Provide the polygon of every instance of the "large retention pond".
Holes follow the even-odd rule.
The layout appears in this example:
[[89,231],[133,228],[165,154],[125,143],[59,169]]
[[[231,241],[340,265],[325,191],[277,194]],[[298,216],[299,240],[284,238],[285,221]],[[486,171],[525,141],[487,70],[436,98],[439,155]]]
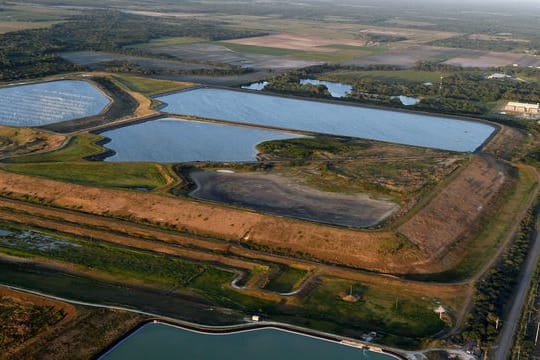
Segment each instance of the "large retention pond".
[[389,355],[371,352],[329,341],[271,328],[248,331],[219,335],[214,335],[192,331],[164,324],[151,323],[142,327],[101,357],[100,360],[174,359],[213,360],[217,359],[226,360],[246,359],[269,360],[340,360],[351,359],[387,360],[396,359]]
[[264,141],[288,139],[302,137],[299,135],[285,132],[265,130],[247,127],[226,125],[213,123],[165,118],[132,125],[104,132],[102,135],[112,140],[105,146],[114,151],[114,155],[106,159],[106,161],[117,162],[181,162],[204,161],[221,162],[252,161],[256,160],[256,145]]
[[378,109],[264,95],[221,89],[201,88],[163,96],[156,98],[167,104],[163,111],[179,114],[187,115],[289,129],[310,131],[342,136],[356,137],[402,144],[456,151],[469,152],[475,150],[483,144],[496,129],[492,126],[479,122]]
[[0,88],[0,124],[11,126],[41,126],[59,122],[97,115],[102,112],[110,102],[109,98],[90,83],[82,80],[64,80]]

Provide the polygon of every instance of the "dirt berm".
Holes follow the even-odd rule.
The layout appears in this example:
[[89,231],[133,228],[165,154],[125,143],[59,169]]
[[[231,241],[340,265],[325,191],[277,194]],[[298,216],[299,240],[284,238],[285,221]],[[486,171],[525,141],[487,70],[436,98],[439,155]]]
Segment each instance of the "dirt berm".
[[0,172],[0,193],[7,197],[33,201],[100,215],[110,216],[159,225],[169,225],[199,235],[208,236],[231,241],[248,243],[253,247],[265,250],[278,251],[283,254],[300,255],[325,261],[380,271],[402,271],[405,264],[410,264],[425,259],[422,253],[389,232],[370,232],[336,228],[307,222],[195,202],[190,200],[132,191],[95,188],[4,172]]

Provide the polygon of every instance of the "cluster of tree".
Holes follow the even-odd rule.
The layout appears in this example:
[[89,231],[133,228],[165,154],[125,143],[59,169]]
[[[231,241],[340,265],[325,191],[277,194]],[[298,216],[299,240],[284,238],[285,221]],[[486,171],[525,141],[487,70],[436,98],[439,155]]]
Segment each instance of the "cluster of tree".
[[501,320],[503,317],[505,309],[519,280],[519,275],[526,258],[535,230],[535,225],[536,211],[530,210],[525,219],[522,221],[520,231],[517,236],[511,247],[495,267],[491,270],[483,280],[478,282],[474,299],[474,306],[471,312],[466,319],[465,329],[462,334],[463,340],[470,341],[475,341],[483,347],[487,348],[496,340],[502,325]]
[[427,85],[423,83],[403,80],[395,80],[359,79],[353,81],[353,91],[352,96],[366,93],[384,95],[402,95],[422,97],[438,97],[444,99],[464,100],[470,102],[492,102],[500,100],[512,100],[530,102],[540,102],[540,85],[536,82],[528,82],[513,80],[491,80],[486,78],[485,72],[478,72],[454,71],[445,75],[439,84]]
[[322,136],[312,137],[263,142],[256,147],[264,155],[269,156],[274,159],[310,159],[317,156],[317,154],[331,154],[334,156],[345,156],[353,152],[364,150],[370,147],[370,143],[362,140],[346,138],[341,138]]
[[0,80],[11,80],[21,78],[42,76],[54,73],[81,70],[80,66],[71,64],[61,59],[58,54],[65,51],[93,50],[110,51],[121,51],[123,47],[164,37],[178,37],[185,36],[198,37],[214,40],[221,40],[248,36],[261,35],[261,33],[244,30],[233,30],[208,22],[192,19],[181,19],[174,22],[165,22],[158,18],[134,15],[113,11],[95,11],[74,18],[46,29],[37,29],[12,32],[0,35]]
[[285,74],[276,76],[269,80],[269,81],[265,88],[266,90],[281,93],[313,97],[332,97],[326,86],[324,85],[301,84],[299,74],[292,73],[290,74]]
[[407,37],[403,36],[386,34],[378,33],[361,33],[359,37],[373,42],[384,43],[395,42],[404,41],[408,39]]
[[[517,101],[533,103],[540,102],[540,83],[532,81],[521,81],[514,79],[488,79],[486,70],[475,69],[465,69],[435,64],[428,62],[419,62],[414,69],[425,71],[436,71],[442,73],[443,77],[441,81],[433,84],[403,79],[354,78],[349,81],[353,88],[351,93],[346,100],[397,107],[404,107],[395,96],[402,95],[420,98],[421,102],[414,106],[415,109],[428,111],[462,115],[482,115],[488,113],[490,108],[487,104],[499,101]],[[282,93],[323,97],[331,97],[328,92],[317,88],[299,84],[299,79],[313,77],[323,73],[339,70],[358,70],[358,68],[332,65],[319,65],[305,69],[294,71],[288,74],[277,76],[271,80],[266,90]],[[392,71],[397,69],[386,66],[371,66],[360,70],[381,70]],[[534,69],[527,69],[525,75],[530,76]],[[510,74],[519,71],[513,69]]]
[[141,66],[136,63],[128,61],[112,61],[99,64],[99,69],[109,72],[129,73],[145,75],[156,75],[165,74],[170,76],[179,75],[193,75],[216,76],[225,76],[240,75],[254,72],[253,68],[244,68],[236,66],[226,66],[218,68],[182,69],[166,69],[149,66]]

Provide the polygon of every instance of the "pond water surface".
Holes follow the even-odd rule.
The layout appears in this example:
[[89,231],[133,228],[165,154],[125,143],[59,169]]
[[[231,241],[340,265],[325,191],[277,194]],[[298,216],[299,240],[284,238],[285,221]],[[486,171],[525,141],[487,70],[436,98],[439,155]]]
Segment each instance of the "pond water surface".
[[176,162],[208,161],[217,162],[255,161],[257,153],[255,146],[263,141],[278,140],[303,137],[300,135],[284,132],[204,122],[165,118],[114,129],[100,134],[112,140],[104,146],[117,153],[104,161],[119,162]]
[[299,81],[303,85],[307,84],[316,85],[325,85],[330,93],[331,96],[337,98],[341,98],[345,97],[350,94],[352,90],[352,86],[348,84],[339,83],[339,82],[324,81],[313,79],[303,79]]
[[494,126],[479,122],[380,109],[288,98],[221,89],[201,88],[158,97],[158,99],[166,104],[164,111],[178,114],[187,115],[289,129],[310,131],[335,135],[363,138],[388,142],[447,150],[468,152],[477,150],[495,130]]
[[346,360],[352,359],[359,360],[390,360],[395,358],[389,355],[371,352],[337,343],[286,331],[271,328],[216,335],[196,332],[160,323],[151,323],[142,327],[101,357],[100,360],[107,360],[170,359],[209,360],[219,359],[228,360],[252,359],[263,360]]
[[90,83],[82,80],[63,80],[48,82],[4,87],[0,89],[0,124],[11,126],[39,126],[96,115],[103,111],[110,102],[109,98]]

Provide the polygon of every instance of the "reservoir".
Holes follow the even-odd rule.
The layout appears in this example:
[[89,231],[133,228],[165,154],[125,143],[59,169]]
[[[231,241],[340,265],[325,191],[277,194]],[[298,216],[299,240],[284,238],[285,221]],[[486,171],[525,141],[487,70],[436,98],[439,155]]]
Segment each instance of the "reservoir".
[[221,359],[225,360],[242,359],[273,360],[343,360],[347,359],[366,360],[390,360],[395,358],[389,355],[371,352],[337,343],[273,328],[269,328],[225,334],[210,334],[193,331],[160,323],[152,323],[143,326],[102,356],[99,360],[142,359],[187,359],[208,360]]
[[309,131],[341,136],[355,137],[401,144],[464,152],[472,152],[481,146],[495,130],[493,126],[479,122],[419,114],[347,105],[249,93],[223,89],[201,88],[158,97],[157,99],[167,104],[163,111],[177,114],[186,115],[288,129]]
[[104,161],[117,162],[160,162],[171,163],[201,161],[224,162],[247,161],[255,161],[257,153],[256,145],[264,141],[279,140],[303,137],[300,135],[284,132],[196,121],[164,118],[110,130],[100,134],[112,140],[105,146],[115,152],[114,156],[109,157]]
[[4,87],[0,89],[0,124],[11,126],[40,126],[97,115],[103,111],[110,102],[109,98],[89,82],[78,80],[63,80],[48,82]]

